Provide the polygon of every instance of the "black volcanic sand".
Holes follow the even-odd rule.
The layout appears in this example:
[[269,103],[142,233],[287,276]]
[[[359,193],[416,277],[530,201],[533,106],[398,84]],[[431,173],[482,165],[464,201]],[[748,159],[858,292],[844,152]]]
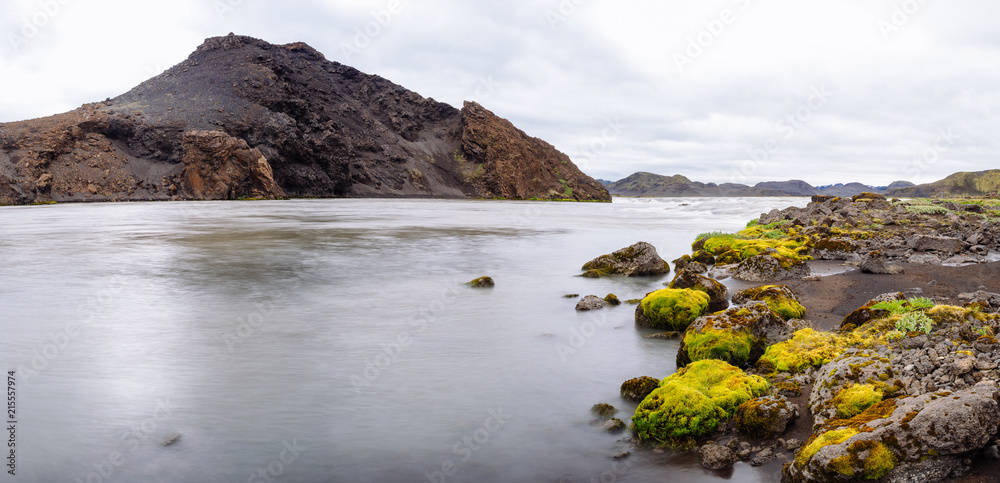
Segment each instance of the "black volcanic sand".
[[895,275],[884,275],[866,274],[856,270],[835,275],[825,276],[818,281],[797,280],[785,282],[796,294],[807,311],[805,319],[812,321],[817,329],[837,330],[843,318],[878,295],[891,292],[902,292],[908,297],[920,296],[932,298],[939,303],[961,305],[957,298],[958,294],[982,290],[1000,293],[1000,261],[991,263],[956,267],[933,265],[899,264],[905,269],[904,273]]

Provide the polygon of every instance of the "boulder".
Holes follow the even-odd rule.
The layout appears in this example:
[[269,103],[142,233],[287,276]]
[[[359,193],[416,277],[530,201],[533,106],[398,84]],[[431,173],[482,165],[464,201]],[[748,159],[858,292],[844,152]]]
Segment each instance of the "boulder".
[[690,324],[708,309],[710,299],[709,295],[702,291],[691,289],[672,289],[668,288],[649,293],[638,305],[635,312],[636,325],[658,329],[667,329],[677,331],[685,330]]
[[732,276],[735,280],[763,283],[770,283],[783,280],[794,279],[799,279],[810,275],[811,271],[808,265],[803,261],[793,260],[768,254],[751,257],[739,263]]
[[840,324],[840,330],[852,330],[873,319],[880,318],[888,315],[888,311],[882,310],[874,310],[870,308],[880,302],[889,302],[901,300],[906,300],[902,292],[891,292],[877,296],[845,317]]
[[805,315],[806,310],[799,302],[798,298],[790,288],[784,285],[766,285],[759,287],[746,289],[736,293],[733,297],[733,304],[744,304],[751,301],[761,301],[766,303],[770,309],[782,317],[786,320],[799,319]]
[[717,281],[697,273],[689,269],[684,269],[677,273],[674,279],[669,283],[668,287],[672,289],[692,289],[704,292],[710,297],[708,312],[717,312],[725,309],[729,307],[729,293],[727,288],[722,284]]
[[746,402],[739,406],[733,419],[733,425],[740,434],[752,439],[770,439],[778,437],[785,432],[789,423],[799,416],[798,406],[791,403],[783,396],[767,396]]
[[644,242],[639,242],[631,246],[621,249],[607,255],[603,255],[585,264],[581,269],[585,271],[584,276],[590,278],[597,278],[610,275],[633,276],[640,276],[665,274],[670,272],[669,264],[658,255],[656,249],[651,244]]
[[842,481],[879,480],[893,482],[937,481],[962,472],[965,467],[963,460],[974,452],[987,447],[1000,426],[1000,392],[992,381],[983,381],[971,388],[953,392],[944,391],[889,399],[874,405],[852,419],[832,421],[821,428],[798,452],[792,464],[785,468],[785,477],[792,481]]
[[718,470],[731,467],[738,459],[737,455],[729,447],[716,445],[713,441],[698,449],[700,462],[703,467],[714,470]]
[[641,376],[643,377],[634,378],[624,382],[621,386],[620,393],[622,398],[631,401],[640,402],[658,387],[660,382],[659,380],[648,376]]
[[952,255],[960,252],[964,249],[966,245],[965,241],[953,237],[926,235],[917,235],[910,238],[907,245],[913,250],[922,252],[933,251],[946,253]]
[[859,267],[862,273],[877,274],[898,274],[903,272],[902,268],[898,266],[890,266],[885,263],[885,255],[878,251],[871,251],[862,258]]
[[[836,418],[852,417],[872,404],[876,403],[886,396],[891,394],[893,387],[887,384],[893,382],[894,375],[890,360],[874,351],[868,350],[849,349],[822,367],[818,375],[809,399],[809,405],[816,427],[823,425],[826,421]],[[902,389],[897,386],[896,391]]]
[[245,198],[272,199],[284,198],[286,193],[275,183],[271,166],[260,150],[250,148],[247,142],[219,131],[188,131],[182,135],[183,156],[181,174],[183,193],[191,198],[205,200],[221,200]]
[[738,368],[718,360],[702,360],[680,369],[674,374],[668,377],[639,404],[632,419],[634,432],[641,441],[655,441],[682,444],[715,431],[720,423],[730,418],[739,405],[765,394],[769,386],[766,380],[758,376],[748,375]]
[[605,300],[593,295],[588,295],[580,300],[575,307],[577,311],[589,311],[602,309],[610,305]]
[[742,307],[736,307],[711,315],[700,317],[687,328],[677,355],[677,367],[683,367],[695,361],[707,359],[715,359],[722,360],[739,367],[744,367],[756,363],[768,346],[790,339],[792,332],[791,327],[764,303],[754,301]]
[[491,277],[487,276],[483,276],[469,282],[468,285],[475,288],[491,288],[495,286],[495,282]]

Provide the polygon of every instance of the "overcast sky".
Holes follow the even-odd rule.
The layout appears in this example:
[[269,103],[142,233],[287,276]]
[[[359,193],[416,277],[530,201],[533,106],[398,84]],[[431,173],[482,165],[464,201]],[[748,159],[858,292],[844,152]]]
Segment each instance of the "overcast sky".
[[1000,123],[994,113],[1000,99],[1000,3],[993,0],[707,0],[515,0],[484,2],[453,0],[346,0],[266,2],[262,0],[176,0],[169,2],[110,0],[3,0],[0,43],[0,122],[55,114],[122,93],[186,58],[205,38],[234,32],[281,44],[304,40],[331,59],[383,77],[423,95],[460,107],[463,100],[476,100],[528,133],[553,143],[593,177],[616,180],[640,170],[720,183],[802,179],[815,185],[855,181],[878,185],[901,179],[919,183],[937,180],[953,172],[998,168]]

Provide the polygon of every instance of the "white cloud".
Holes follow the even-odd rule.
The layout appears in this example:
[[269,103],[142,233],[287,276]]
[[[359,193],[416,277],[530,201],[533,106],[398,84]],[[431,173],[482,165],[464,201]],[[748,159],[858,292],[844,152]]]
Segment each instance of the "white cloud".
[[[453,0],[367,0],[275,3],[258,0],[181,0],[173,2],[130,2],[122,0],[9,0],[2,5],[0,57],[0,120],[9,121],[57,113],[125,92],[147,77],[184,59],[204,38],[234,32],[278,43],[306,41],[329,58],[387,78],[421,94],[458,106],[466,99],[476,99],[529,133],[554,143],[594,176],[616,180],[640,169],[665,174],[680,173],[701,181],[728,182],[771,137],[780,145],[746,176],[746,181],[797,178],[816,184],[856,181],[884,184],[901,178],[924,183],[957,171],[997,168],[997,86],[1000,81],[1000,32],[993,27],[1000,5],[989,1],[894,0],[823,2],[741,0],[683,1],[518,0],[482,3]],[[777,123],[807,102],[812,89],[823,84],[835,94],[789,137]],[[397,11],[357,53],[346,55],[344,48],[394,4]],[[927,161],[927,149],[949,125],[957,132],[956,141]],[[615,118],[625,127],[609,141],[602,133]],[[27,39],[15,52],[10,40]],[[691,61],[678,69],[678,54]]]

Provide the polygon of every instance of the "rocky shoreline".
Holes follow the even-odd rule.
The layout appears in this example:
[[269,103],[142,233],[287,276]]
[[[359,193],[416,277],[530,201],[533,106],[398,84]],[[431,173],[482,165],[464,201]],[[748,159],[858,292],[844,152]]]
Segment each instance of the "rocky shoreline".
[[[647,376],[624,382],[621,397],[640,402],[631,421],[633,451],[696,451],[706,469],[725,469],[742,460],[774,471],[773,478],[788,481],[930,481],[954,478],[972,482],[996,469],[1000,451],[1000,343],[994,338],[1000,330],[1000,263],[994,262],[1000,236],[1000,200],[931,201],[927,200],[890,200],[870,192],[850,199],[815,197],[807,207],[767,212],[736,234],[711,233],[698,236],[690,254],[673,261],[679,272],[667,288],[649,293],[636,307],[636,325],[669,331],[681,339],[676,373],[660,381]],[[850,271],[828,276],[811,275],[813,265],[843,263]],[[621,256],[635,250],[622,249],[609,256],[625,267],[605,269],[601,275],[628,274],[629,261]],[[732,294],[718,292],[719,281],[730,277],[751,288]],[[641,265],[658,264],[643,244]],[[623,427],[611,420],[603,425],[612,430]]]

